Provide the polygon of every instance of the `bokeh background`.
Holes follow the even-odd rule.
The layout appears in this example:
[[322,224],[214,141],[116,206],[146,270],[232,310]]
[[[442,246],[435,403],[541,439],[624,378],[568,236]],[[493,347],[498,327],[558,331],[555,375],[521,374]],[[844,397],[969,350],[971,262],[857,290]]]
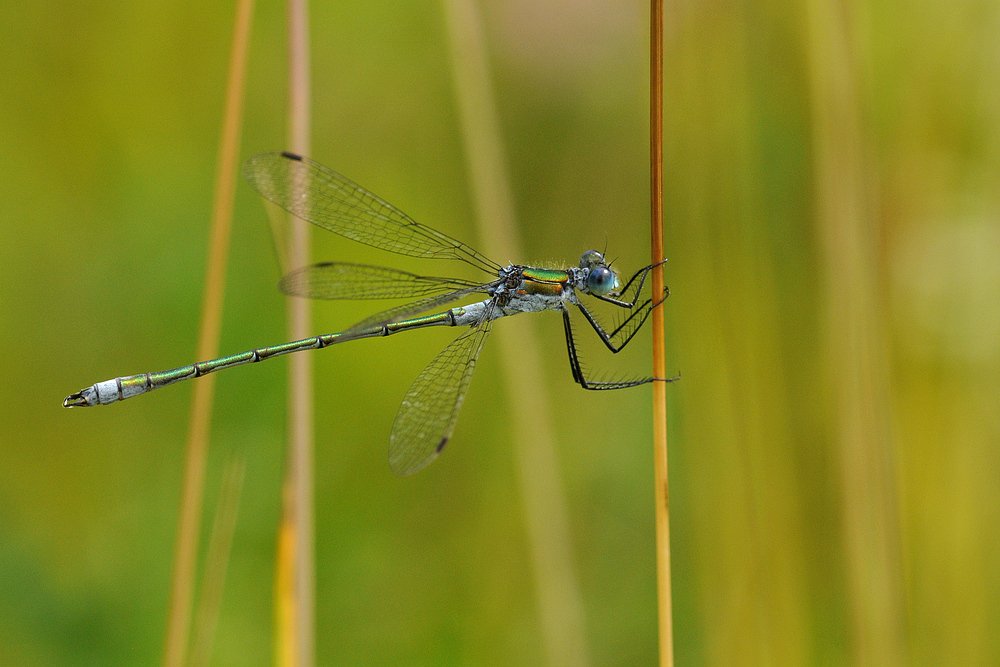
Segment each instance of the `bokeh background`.
[[[684,378],[669,388],[674,612],[678,664],[997,664],[1000,660],[1000,121],[1000,7],[990,2],[807,2],[677,2],[666,14],[665,160],[668,364]],[[191,387],[189,383],[105,409],[64,411],[62,397],[98,380],[193,362],[233,10],[230,2],[78,3],[7,3],[0,17],[0,372],[7,393],[0,409],[0,663],[9,665],[152,664],[161,658]],[[317,656],[319,664],[543,664],[544,653],[499,354],[487,346],[450,448],[432,466],[410,479],[392,476],[384,453],[395,410],[409,383],[455,332],[432,330],[316,352]],[[588,247],[605,248],[625,271],[648,261],[648,8],[644,2],[503,0],[483,8],[493,85],[525,257],[496,260],[572,264]],[[453,88],[443,10],[436,2],[312,3],[313,155],[426,223],[479,247]],[[520,388],[550,398],[591,664],[653,665],[657,651],[650,389],[585,393],[571,382],[558,316],[537,315],[545,385]],[[212,664],[267,664],[273,662],[273,575],[283,459],[286,363],[279,361],[219,374],[205,509],[214,509],[224,462],[239,454],[247,467]],[[224,354],[285,340],[280,271],[263,205],[243,183],[237,194],[222,343]],[[258,2],[252,38],[242,156],[285,147],[284,3]],[[315,259],[351,259],[437,273],[450,269],[405,261],[316,232]],[[316,333],[336,331],[372,312],[372,303],[322,304],[315,306]],[[649,365],[648,334],[621,360],[591,349],[590,365],[642,372]]]

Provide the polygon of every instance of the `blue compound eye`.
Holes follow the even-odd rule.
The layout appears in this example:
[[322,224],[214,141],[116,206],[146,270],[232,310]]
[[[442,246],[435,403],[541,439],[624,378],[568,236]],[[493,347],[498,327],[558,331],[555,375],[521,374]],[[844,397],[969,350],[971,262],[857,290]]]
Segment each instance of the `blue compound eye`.
[[604,263],[604,256],[599,252],[595,250],[588,250],[581,256],[579,264],[580,268],[591,268],[605,264]]
[[605,266],[596,266],[590,270],[587,280],[587,284],[589,291],[593,294],[600,296],[607,296],[617,285],[617,280],[613,272]]

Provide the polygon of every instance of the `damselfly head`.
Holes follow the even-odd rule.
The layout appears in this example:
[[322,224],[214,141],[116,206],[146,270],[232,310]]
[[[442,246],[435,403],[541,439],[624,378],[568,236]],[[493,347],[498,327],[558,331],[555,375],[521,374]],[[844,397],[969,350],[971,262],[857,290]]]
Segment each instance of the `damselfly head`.
[[605,266],[602,265],[591,268],[587,277],[587,286],[590,293],[599,296],[605,296],[609,294],[618,287],[618,281],[613,271]]
[[588,269],[587,282],[587,287],[590,292],[599,296],[606,296],[618,287],[618,281],[614,272],[607,266],[604,254],[595,250],[588,250],[581,256],[579,264],[581,269]]

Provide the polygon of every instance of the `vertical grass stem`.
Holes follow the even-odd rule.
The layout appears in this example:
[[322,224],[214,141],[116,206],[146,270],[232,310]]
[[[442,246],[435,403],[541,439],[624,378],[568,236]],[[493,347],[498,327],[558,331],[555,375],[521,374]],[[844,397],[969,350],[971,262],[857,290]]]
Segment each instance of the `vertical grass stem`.
[[[242,122],[246,62],[253,12],[253,0],[238,0],[225,101],[225,108],[215,182],[208,262],[201,309],[197,359],[209,359],[218,356],[223,302]],[[205,464],[214,393],[215,376],[210,375],[194,385],[188,435],[180,518],[176,544],[163,664],[167,667],[178,667],[184,663],[188,640],[204,488]]]
[[[310,355],[292,355],[289,359],[288,407],[288,452],[283,493],[283,520],[279,530],[276,587],[278,626],[277,663],[290,667],[314,665],[315,610],[313,463],[314,430],[313,361]],[[310,114],[311,96],[309,68],[310,48],[307,0],[288,0],[289,107],[288,146],[292,152],[310,155],[311,118]],[[310,225],[304,221],[290,216],[288,227],[288,244],[287,259],[290,269],[306,265],[310,257]],[[296,340],[311,335],[311,306],[305,299],[289,298],[287,308],[289,339]]]
[[[583,605],[573,561],[567,505],[560,478],[560,468],[553,435],[551,411],[545,392],[528,394],[522,388],[544,386],[542,356],[530,318],[511,318],[498,342],[507,379],[508,400],[523,509],[531,552],[542,640],[549,665],[583,666],[589,663]],[[482,23],[471,0],[443,0],[451,49],[452,71],[475,206],[478,238],[500,258],[524,257],[518,242],[513,197],[507,177],[503,147],[492,91]]]
[[[653,430],[655,493],[655,519],[657,566],[660,665],[673,666],[672,602],[669,524],[669,503],[667,445],[666,382],[653,382]],[[663,148],[662,97],[663,93],[663,0],[652,0],[650,31],[650,166],[651,188],[651,260],[655,267],[652,272],[652,294],[663,293],[664,283],[661,262],[663,258]],[[660,305],[652,314],[653,377],[666,378],[664,322]]]

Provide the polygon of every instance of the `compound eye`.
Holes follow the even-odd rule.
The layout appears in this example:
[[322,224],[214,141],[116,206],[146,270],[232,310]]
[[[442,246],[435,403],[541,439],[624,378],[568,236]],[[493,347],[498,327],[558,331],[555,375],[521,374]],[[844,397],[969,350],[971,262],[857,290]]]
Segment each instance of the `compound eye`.
[[599,252],[595,250],[588,250],[581,256],[579,264],[580,268],[591,268],[605,264],[604,263],[604,256]]
[[617,280],[613,272],[605,266],[596,266],[590,270],[587,280],[588,289],[593,294],[600,296],[606,296],[617,286]]

